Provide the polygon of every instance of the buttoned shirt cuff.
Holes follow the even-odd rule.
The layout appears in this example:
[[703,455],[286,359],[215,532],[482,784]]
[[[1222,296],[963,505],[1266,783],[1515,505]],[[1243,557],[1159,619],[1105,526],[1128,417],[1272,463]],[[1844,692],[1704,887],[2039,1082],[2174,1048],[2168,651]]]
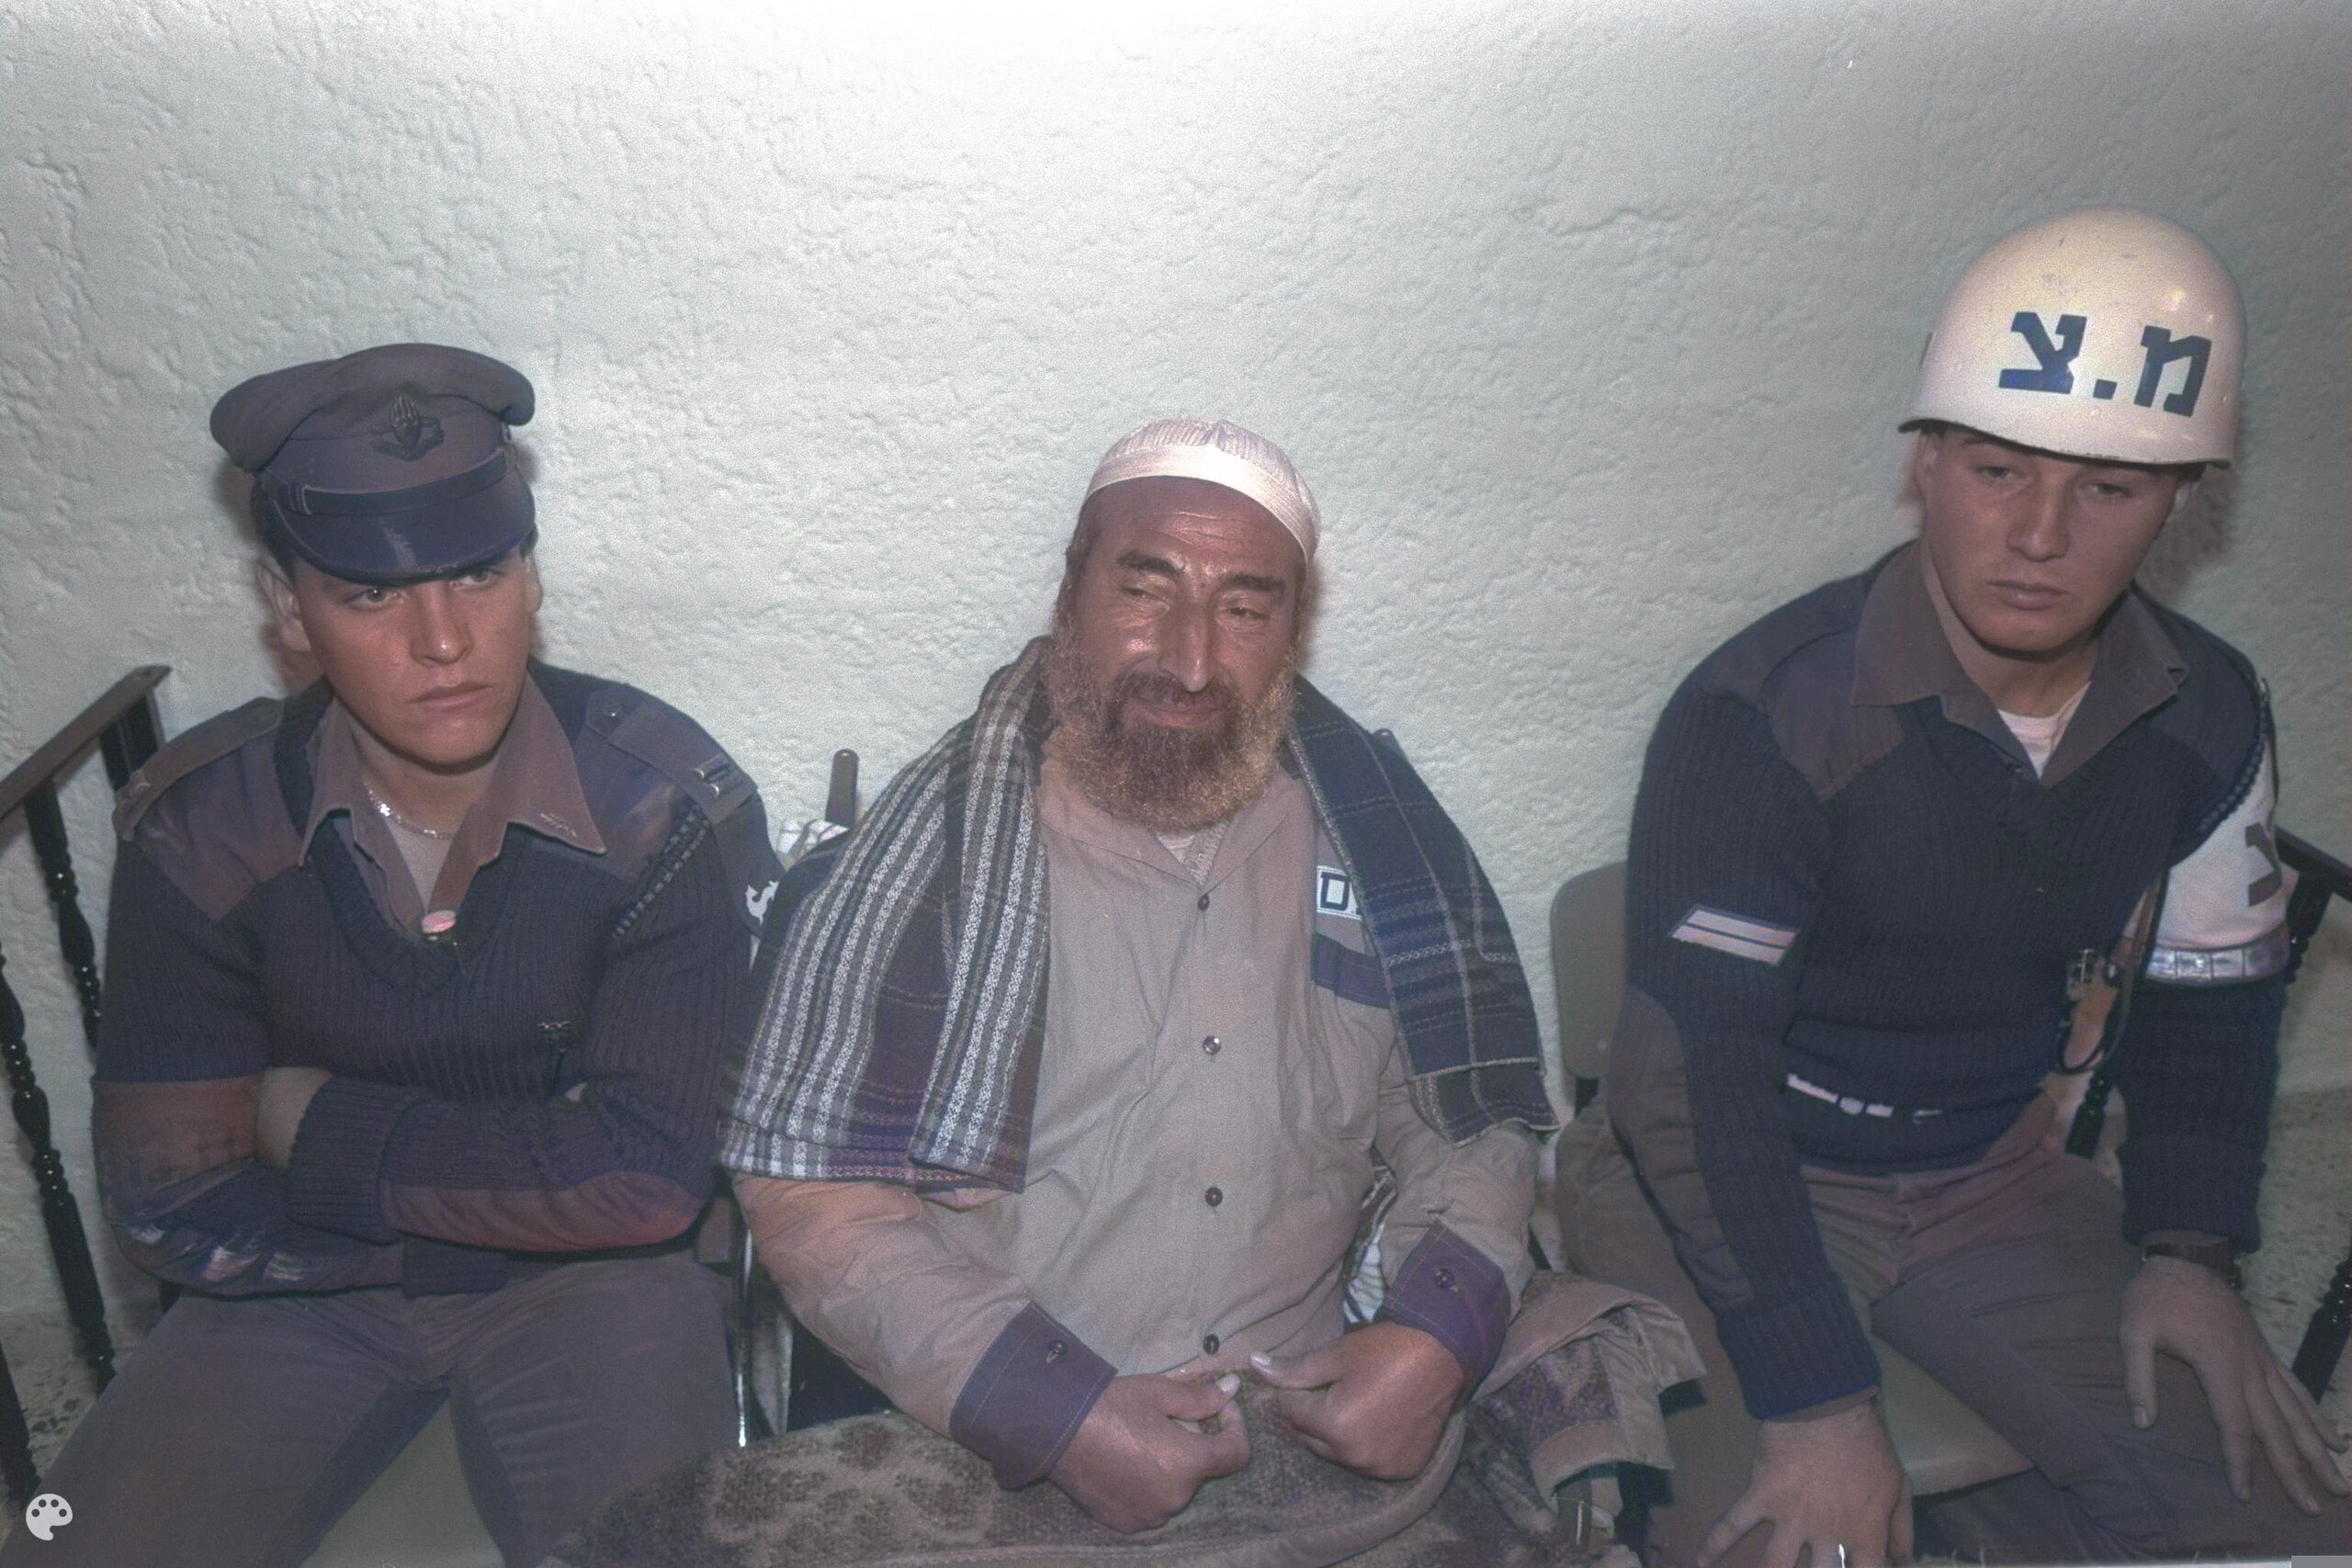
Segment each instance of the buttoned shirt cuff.
[[329,1078],[312,1096],[298,1129],[287,1172],[288,1213],[299,1223],[378,1243],[395,1241],[400,1234],[387,1224],[381,1203],[381,1174],[386,1149],[398,1122],[414,1106],[430,1097],[421,1089],[373,1083],[340,1075]]
[[1476,1388],[1498,1356],[1511,1314],[1510,1292],[1503,1273],[1496,1264],[1442,1224],[1433,1225],[1408,1258],[1389,1288],[1379,1316],[1430,1334],[1452,1353],[1464,1374],[1464,1390]]
[[950,1418],[950,1436],[990,1462],[1000,1484],[1011,1491],[1045,1478],[1057,1463],[1096,1400],[1116,1375],[1113,1367],[1032,1302],[1008,1324],[992,1343],[963,1387]]

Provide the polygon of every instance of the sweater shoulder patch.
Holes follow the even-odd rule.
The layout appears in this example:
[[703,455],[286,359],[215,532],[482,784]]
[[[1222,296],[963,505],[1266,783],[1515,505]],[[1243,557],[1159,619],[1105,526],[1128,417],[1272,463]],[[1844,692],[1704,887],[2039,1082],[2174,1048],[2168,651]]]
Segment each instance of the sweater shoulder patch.
[[284,704],[275,699],[258,698],[202,722],[164,744],[130,777],[118,795],[113,819],[118,837],[128,841],[143,815],[173,784],[276,728]]
[[2258,677],[2250,662],[2234,648],[2188,618],[2159,606],[2152,605],[2162,627],[2177,649],[2186,666],[2176,697],[2153,717],[2154,728],[2189,750],[2218,780],[2244,784],[2247,780],[2249,760],[2261,747],[2267,702]]
[[188,730],[157,752],[123,789],[115,818],[119,837],[139,846],[162,873],[209,919],[221,919],[260,884],[301,863],[302,848],[297,829],[287,814],[270,740],[279,723],[282,703],[259,699]]
[[1900,721],[1884,707],[1853,704],[1854,637],[1872,573],[1826,585],[1768,615],[1726,643],[1694,671],[1693,684],[1751,705],[1765,714],[1781,755],[1804,777],[1818,799],[1826,801],[1901,742]]
[[1856,672],[1851,632],[1811,641],[1781,664],[1766,683],[1761,703],[1782,756],[1804,775],[1818,801],[1827,801],[1902,742],[1902,728],[1894,710],[1882,705],[1856,704],[1852,695]]
[[1699,665],[1691,679],[1702,687],[1757,703],[1782,667],[1805,649],[1825,639],[1849,637],[1860,619],[1873,572],[1824,585],[1768,614],[1722,645]]

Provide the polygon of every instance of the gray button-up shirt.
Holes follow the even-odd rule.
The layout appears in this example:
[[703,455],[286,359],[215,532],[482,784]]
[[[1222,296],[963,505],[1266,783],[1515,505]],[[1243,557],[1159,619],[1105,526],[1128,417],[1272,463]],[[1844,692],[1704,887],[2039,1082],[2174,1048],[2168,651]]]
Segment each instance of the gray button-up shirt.
[[[1283,773],[1228,825],[1198,879],[1153,833],[1109,816],[1069,784],[1048,747],[1037,808],[1048,860],[1051,955],[1045,1038],[1024,1190],[927,1196],[861,1183],[801,1190],[817,1209],[789,1229],[788,1256],[775,1260],[793,1308],[908,1413],[944,1431],[983,1356],[1034,1305],[1120,1373],[1240,1367],[1253,1351],[1302,1354],[1340,1335],[1341,1268],[1379,1159],[1394,1169],[1400,1188],[1381,1247],[1391,1281],[1439,1223],[1500,1271],[1513,1302],[1532,1271],[1524,1242],[1537,1147],[1516,1124],[1453,1148],[1414,1112],[1391,1013],[1315,984],[1317,933],[1358,953],[1368,945],[1340,863],[1302,783]],[[1042,1348],[1041,1367],[1068,1367],[1056,1339]]]

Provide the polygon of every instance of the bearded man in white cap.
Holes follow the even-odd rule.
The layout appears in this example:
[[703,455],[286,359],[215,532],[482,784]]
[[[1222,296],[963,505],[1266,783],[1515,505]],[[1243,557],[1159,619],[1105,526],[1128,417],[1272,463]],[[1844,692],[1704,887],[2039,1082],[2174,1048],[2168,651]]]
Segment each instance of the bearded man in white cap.
[[[1525,1238],[1539,1134],[1550,1127],[1532,1007],[1505,920],[1469,847],[1398,752],[1295,676],[1320,518],[1308,486],[1273,444],[1224,421],[1156,421],[1113,446],[1091,481],[1048,636],[989,681],[977,712],[896,779],[808,893],[806,862],[778,898],[799,899],[722,1144],[766,1259],[794,1311],[906,1413],[979,1453],[1007,1488],[1049,1479],[1098,1521],[1125,1531],[1158,1526],[1250,1455],[1237,1391],[1245,1376],[1278,1385],[1283,1416],[1316,1454],[1370,1477],[1410,1478],[1429,1464],[1451,1414],[1492,1366],[1532,1269]],[[1345,1326],[1346,1262],[1378,1161],[1395,1173],[1396,1196],[1380,1245],[1385,1303],[1370,1321]]]
[[[2229,273],[2193,234],[2145,212],[2098,208],[2029,226],[1994,245],[1952,288],[1931,340],[1912,418],[1921,536],[1859,577],[1829,584],[1768,615],[1703,662],[1671,700],[1648,750],[1628,858],[1628,989],[1600,1108],[1580,1120],[1563,1160],[1569,1256],[1584,1270],[1664,1298],[1690,1321],[1713,1371],[1670,1428],[1678,1466],[1650,1511],[1649,1545],[1658,1562],[1875,1562],[1909,1554],[1913,1508],[1877,1403],[1882,1372],[1864,1325],[1976,1411],[2018,1452],[2019,1472],[1920,1507],[1921,1544],[1965,1558],[2040,1562],[2342,1551],[2352,1530],[2313,1405],[2266,1346],[2234,1288],[2234,1256],[2257,1243],[2255,1203],[2275,1074],[2288,889],[2269,841],[2276,770],[2263,688],[2237,651],[2132,588],[2142,558],[2203,468],[2233,459],[2244,322]],[[2088,1160],[2067,1153],[2052,1086],[2103,1061],[2130,1107],[2120,1194]]]

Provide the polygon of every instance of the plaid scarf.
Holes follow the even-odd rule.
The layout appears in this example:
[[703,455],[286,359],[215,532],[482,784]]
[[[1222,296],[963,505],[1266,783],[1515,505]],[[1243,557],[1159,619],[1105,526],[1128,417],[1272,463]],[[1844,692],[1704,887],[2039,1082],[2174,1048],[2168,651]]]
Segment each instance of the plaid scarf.
[[[893,780],[855,830],[798,864],[776,897],[790,923],[775,954],[724,1135],[722,1159],[737,1170],[802,1179],[883,1179],[930,1188],[978,1184],[1021,1190],[1044,1031],[1048,941],[1046,863],[1033,805],[1038,757],[1050,720],[1042,673],[1050,641],[1039,638],[987,682],[978,708]],[[1410,1069],[1413,1103],[1427,1123],[1457,1144],[1507,1121],[1550,1131],[1534,1010],[1504,914],[1467,844],[1394,745],[1374,738],[1302,679],[1297,683],[1288,749],[1354,882]]]

